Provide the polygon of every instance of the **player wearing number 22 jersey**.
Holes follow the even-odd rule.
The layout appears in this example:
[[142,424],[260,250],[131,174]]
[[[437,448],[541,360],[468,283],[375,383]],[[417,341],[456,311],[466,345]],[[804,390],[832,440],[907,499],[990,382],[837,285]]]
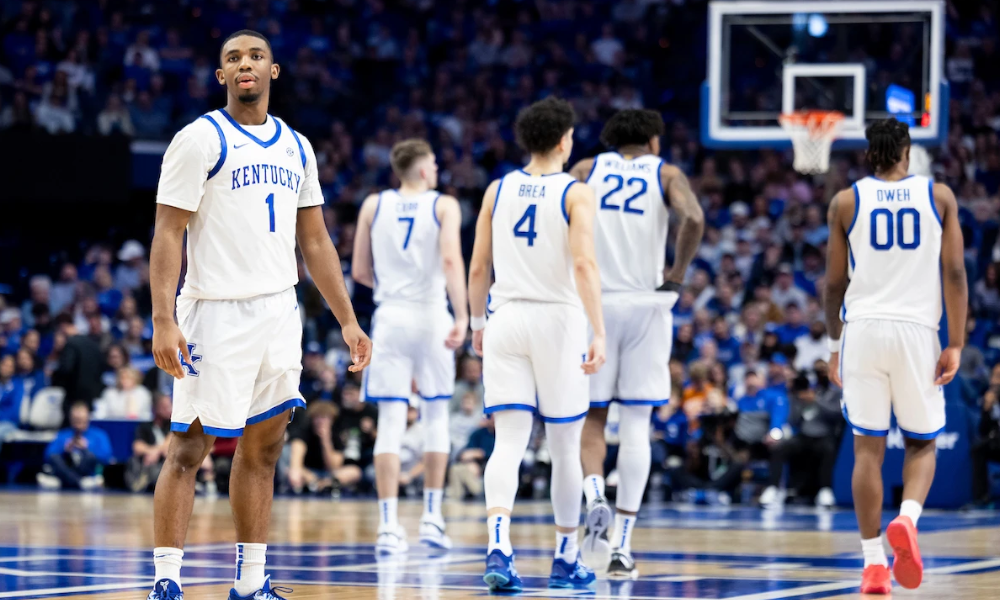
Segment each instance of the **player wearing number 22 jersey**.
[[[830,234],[825,309],[831,344],[831,375],[843,388],[843,412],[855,437],[854,497],[865,559],[862,593],[890,593],[891,585],[881,538],[882,462],[892,412],[906,443],[901,514],[885,530],[894,552],[893,574],[900,585],[911,589],[920,585],[923,567],[916,538],[916,526],[935,471],[935,437],[945,429],[944,387],[956,374],[964,341],[967,297],[962,238],[954,195],[948,187],[922,176],[908,174],[910,143],[907,125],[891,119],[873,123],[865,133],[869,143],[867,157],[875,173],[834,196],[829,211]],[[947,310],[949,345],[942,352],[937,328],[942,316],[942,292]]]

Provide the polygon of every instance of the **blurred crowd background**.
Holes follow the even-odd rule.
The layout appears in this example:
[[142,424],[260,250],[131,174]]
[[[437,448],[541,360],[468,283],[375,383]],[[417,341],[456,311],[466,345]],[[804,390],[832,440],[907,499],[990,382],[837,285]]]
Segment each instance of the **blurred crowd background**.
[[[245,26],[267,34],[282,72],[272,89],[271,110],[308,137],[316,150],[328,224],[363,326],[374,309],[370,290],[349,280],[356,211],[365,195],[393,185],[388,150],[400,139],[423,136],[433,144],[440,167],[440,190],[461,200],[465,257],[471,252],[475,217],[487,183],[524,163],[510,127],[519,108],[551,94],[571,100],[578,114],[573,161],[603,151],[598,138],[604,120],[616,110],[641,107],[659,109],[668,125],[662,155],[687,173],[706,213],[706,235],[674,314],[671,402],[656,412],[649,428],[656,452],[649,493],[668,498],[717,502],[781,502],[785,490],[826,505],[843,428],[838,390],[827,377],[822,298],[827,232],[825,207],[832,194],[867,174],[862,153],[835,153],[830,174],[816,178],[795,174],[786,151],[712,152],[698,144],[699,88],[705,77],[707,3],[700,0],[493,0],[489,2],[410,0],[185,0],[169,3],[147,0],[0,0],[0,133],[71,138],[121,136],[141,141],[166,141],[185,124],[226,101],[214,75],[222,38]],[[117,484],[138,491],[150,488],[169,442],[170,379],[152,361],[148,256],[152,200],[135,211],[146,216],[144,229],[82,232],[54,242],[48,256],[22,256],[6,244],[4,260],[24,265],[0,285],[0,470],[8,482],[88,488]],[[952,86],[947,144],[932,151],[934,177],[951,186],[959,200],[969,276],[971,309],[960,375],[946,397],[969,417],[974,502],[991,502],[990,462],[1000,460],[1000,194],[1000,80],[996,2],[948,1],[945,74]],[[302,390],[310,408],[293,420],[280,475],[281,489],[295,493],[369,494],[377,410],[360,401],[359,380],[345,371],[348,358],[334,320],[301,265],[299,295],[305,326]],[[448,489],[456,497],[481,494],[481,469],[492,448],[491,423],[482,417],[481,364],[467,346],[456,353],[459,377],[451,404],[453,457]],[[415,401],[404,446],[402,489],[415,494],[421,484],[419,403]],[[548,455],[540,428],[523,467],[525,495],[546,494]],[[202,470],[205,493],[223,490],[234,443],[222,440]],[[899,65],[872,57],[877,82]],[[613,421],[606,434],[613,446],[616,434]]]

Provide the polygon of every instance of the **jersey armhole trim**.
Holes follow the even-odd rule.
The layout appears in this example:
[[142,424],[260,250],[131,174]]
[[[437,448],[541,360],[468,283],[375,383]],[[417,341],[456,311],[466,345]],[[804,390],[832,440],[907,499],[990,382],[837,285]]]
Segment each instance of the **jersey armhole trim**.
[[299,136],[295,130],[291,128],[289,130],[292,134],[298,146],[301,158],[302,167],[305,169],[307,158],[304,151],[304,148]]
[[589,174],[584,182],[589,184],[590,180],[594,173],[599,161],[600,153],[593,158],[593,162]]
[[219,124],[209,115],[203,115],[201,118],[208,120],[215,128],[218,134],[221,146],[220,156],[213,168],[208,172],[207,179],[212,179],[219,171],[225,162],[227,155],[227,142],[223,131]]
[[859,212],[860,206],[860,195],[859,190],[856,183],[852,184],[852,188],[854,192],[855,208],[853,217],[851,223],[846,232],[846,236],[849,237],[857,220]]
[[669,206],[669,202],[664,190],[661,171],[663,166],[665,165],[665,161],[660,157],[660,161],[656,170],[656,180],[658,184],[662,200],[665,205]]
[[432,214],[434,221],[439,228],[441,227],[440,221],[436,213],[436,206],[438,201],[442,194],[438,193],[434,198],[432,205]]
[[375,211],[373,215],[372,220],[370,225],[370,229],[373,229],[376,220],[378,215],[384,191],[379,192]]
[[561,210],[564,218],[568,226],[570,220],[566,205],[566,199],[568,192],[573,185],[580,182],[573,180],[566,187],[562,195],[561,202]]
[[934,180],[929,180],[928,185],[928,189],[930,206],[936,219],[939,224],[943,227],[943,221],[940,215],[936,206],[933,188],[934,184]]
[[499,202],[501,189],[503,184],[504,177],[499,178],[498,188],[497,186],[496,196],[494,200],[494,204],[491,211],[491,216],[495,215],[496,208]]

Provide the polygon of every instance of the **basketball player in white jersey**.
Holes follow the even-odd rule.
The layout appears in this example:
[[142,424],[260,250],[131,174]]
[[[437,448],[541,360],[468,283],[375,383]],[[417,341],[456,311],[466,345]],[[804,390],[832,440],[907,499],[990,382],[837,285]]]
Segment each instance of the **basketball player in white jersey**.
[[[587,564],[607,570],[608,578],[634,579],[639,575],[632,557],[630,542],[651,466],[650,424],[653,408],[668,402],[671,386],[669,364],[672,338],[672,306],[702,237],[704,215],[683,172],[659,158],[659,138],[665,130],[661,115],[653,110],[624,110],[613,115],[602,130],[601,141],[614,150],[580,162],[570,170],[572,175],[595,190],[598,204],[595,234],[596,253],[601,274],[603,313],[607,330],[607,365],[590,379],[590,410],[584,426],[582,457],[585,495],[588,509],[582,551]],[[612,514],[604,495],[605,427],[610,403],[618,403],[620,447],[617,459],[618,483],[614,532],[609,543],[607,533]],[[667,271],[665,267],[669,204],[680,217],[674,265]]]
[[[398,142],[391,150],[390,163],[401,184],[399,190],[387,190],[366,199],[360,211],[354,246],[352,276],[356,281],[374,288],[377,307],[373,320],[372,336],[375,342],[371,367],[365,372],[364,393],[366,401],[379,403],[378,432],[374,452],[380,518],[376,548],[379,554],[396,554],[407,550],[405,529],[399,525],[397,514],[401,442],[407,426],[407,412],[412,380],[416,381],[421,398],[420,415],[424,436],[424,510],[419,530],[420,542],[436,549],[449,549],[452,543],[445,535],[441,506],[443,489],[450,449],[448,406],[454,391],[455,369],[454,351],[464,343],[468,327],[464,264],[460,239],[461,214],[457,199],[436,192],[438,167],[429,143],[417,139]],[[455,313],[454,320],[449,313],[445,290]]]
[[[228,90],[228,105],[190,123],[174,137],[164,156],[157,197],[157,209],[150,268],[154,326],[153,351],[157,366],[175,377],[171,443],[157,483],[154,502],[155,584],[149,600],[176,600],[183,597],[180,576],[184,542],[192,509],[196,472],[218,437],[241,437],[233,462],[230,489],[237,541],[236,578],[229,599],[273,600],[277,597],[264,573],[266,542],[270,519],[275,465],[280,455],[291,410],[306,406],[298,391],[301,368],[301,321],[294,286],[297,282],[296,241],[311,275],[341,325],[353,359],[352,371],[359,371],[369,362],[371,343],[357,323],[339,266],[339,260],[324,223],[316,160],[310,143],[268,112],[270,82],[280,74],[265,36],[245,29],[225,39],[216,80]],[[174,305],[186,232],[187,236],[187,269],[184,285]]]
[[[828,218],[830,230],[825,308],[831,347],[830,374],[834,382],[842,386],[845,417],[854,434],[855,462],[852,485],[865,562],[861,591],[870,594],[890,594],[891,580],[881,537],[881,510],[883,502],[882,465],[892,412],[905,441],[901,514],[887,527],[886,536],[894,552],[893,574],[900,585],[911,589],[920,586],[923,570],[917,539],[917,524],[935,473],[935,438],[946,427],[943,388],[957,372],[964,339],[968,296],[961,230],[954,193],[946,186],[919,175],[908,175],[910,140],[907,126],[892,118],[871,124],[865,134],[869,144],[867,158],[875,174],[838,193],[830,203]],[[947,314],[949,345],[942,352],[937,331],[942,314],[942,290]]]
[[[488,185],[479,215],[469,279],[474,349],[484,357],[485,412],[495,419],[495,447],[483,474],[488,515],[489,543],[484,580],[493,592],[517,592],[523,587],[514,567],[509,531],[510,517],[518,487],[519,467],[528,445],[535,413],[544,421],[552,466],[551,493],[556,529],[556,550],[548,587],[589,589],[595,582],[594,573],[585,567],[579,557],[577,534],[582,488],[582,471],[579,458],[581,433],[588,406],[588,374],[596,373],[604,361],[605,331],[600,306],[600,282],[593,241],[594,192],[562,170],[572,150],[574,111],[567,102],[550,97],[521,110],[514,127],[519,145],[531,155],[529,164]],[[588,318],[594,333],[588,350],[587,335]],[[490,290],[490,269],[495,273],[495,283]],[[486,325],[485,314],[488,309],[493,314]]]

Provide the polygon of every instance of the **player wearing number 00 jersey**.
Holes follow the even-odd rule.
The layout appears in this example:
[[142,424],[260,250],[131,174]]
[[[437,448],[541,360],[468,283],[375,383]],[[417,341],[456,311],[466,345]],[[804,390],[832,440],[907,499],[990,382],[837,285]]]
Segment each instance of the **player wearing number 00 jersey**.
[[[603,312],[607,330],[607,365],[590,380],[590,407],[583,438],[584,493],[587,499],[586,533],[582,549],[585,560],[594,568],[607,569],[608,578],[634,579],[638,574],[629,545],[649,473],[651,460],[649,425],[653,408],[667,402],[671,385],[668,365],[672,339],[672,308],[685,273],[701,242],[703,214],[683,172],[658,157],[664,125],[659,113],[649,110],[624,110],[612,116],[602,130],[601,141],[614,150],[580,162],[570,172],[595,190],[598,205],[595,227],[596,251],[601,274]],[[611,520],[611,510],[604,496],[605,427],[610,403],[618,403],[620,445],[617,464],[619,478],[613,534],[609,543],[607,534]],[[674,266],[665,270],[669,202],[680,218]]]
[[[236,576],[230,599],[276,600],[264,568],[274,472],[292,409],[306,406],[298,390],[301,367],[301,318],[294,288],[297,282],[296,241],[315,283],[340,322],[354,362],[350,369],[359,372],[367,363],[372,344],[357,324],[332,242],[325,226],[315,157],[308,141],[268,112],[270,81],[280,74],[265,36],[245,29],[228,37],[222,45],[217,81],[228,90],[228,105],[194,121],[175,136],[164,157],[157,197],[157,209],[150,268],[153,309],[153,352],[157,365],[175,377],[171,444],[157,484],[154,504],[155,584],[149,600],[177,600],[182,597],[180,574],[184,541],[191,513],[196,473],[217,437],[241,438],[232,467],[230,494],[236,529]],[[174,303],[186,233],[187,271],[180,295]]]
[[[551,492],[556,528],[556,550],[548,586],[556,588],[590,588],[596,577],[579,559],[577,534],[582,486],[580,444],[583,421],[588,409],[587,374],[596,372],[604,361],[604,327],[600,307],[600,282],[593,244],[594,192],[561,170],[572,149],[574,113],[569,103],[549,97],[520,112],[515,125],[518,142],[532,157],[527,166],[489,184],[478,219],[469,280],[474,349],[482,355],[486,412],[495,419],[496,444],[484,472],[489,534],[485,579],[492,591],[515,592],[520,590],[509,533],[510,517],[518,487],[520,465],[528,444],[536,412],[544,422],[552,463]],[[595,333],[588,351],[587,336],[588,319]],[[487,325],[485,319],[488,290],[492,314]],[[489,289],[490,269],[495,273],[495,284]]]
[[[962,236],[954,195],[948,187],[918,175],[908,175],[910,140],[907,126],[893,118],[873,123],[865,133],[869,143],[867,157],[875,174],[838,193],[831,202],[828,215],[830,232],[825,309],[831,344],[831,378],[843,387],[843,411],[854,436],[855,457],[853,492],[865,560],[862,593],[890,593],[892,587],[881,537],[882,464],[892,412],[905,440],[904,484],[900,514],[885,530],[894,552],[893,575],[901,586],[914,589],[921,583],[923,568],[915,530],[935,472],[935,438],[946,427],[943,385],[951,381],[958,369],[961,349],[964,343],[967,295]],[[942,314],[942,292],[947,310],[949,346],[942,352],[937,329]]]
[[[399,525],[397,515],[401,444],[406,428],[411,382],[415,380],[421,398],[420,417],[424,431],[425,505],[420,527],[420,542],[435,549],[450,549],[441,512],[442,492],[450,449],[448,403],[454,393],[455,350],[464,343],[469,325],[460,238],[461,213],[456,199],[433,191],[437,184],[437,165],[431,146],[423,140],[404,140],[391,148],[390,163],[402,186],[397,190],[387,190],[367,198],[361,209],[355,241],[352,274],[355,280],[374,288],[377,307],[373,320],[372,335],[374,342],[372,362],[364,377],[365,401],[378,402],[378,434],[374,450],[379,508],[379,525],[376,549],[379,554],[398,554],[408,549],[405,530]],[[447,310],[446,288],[455,314],[453,319]]]

